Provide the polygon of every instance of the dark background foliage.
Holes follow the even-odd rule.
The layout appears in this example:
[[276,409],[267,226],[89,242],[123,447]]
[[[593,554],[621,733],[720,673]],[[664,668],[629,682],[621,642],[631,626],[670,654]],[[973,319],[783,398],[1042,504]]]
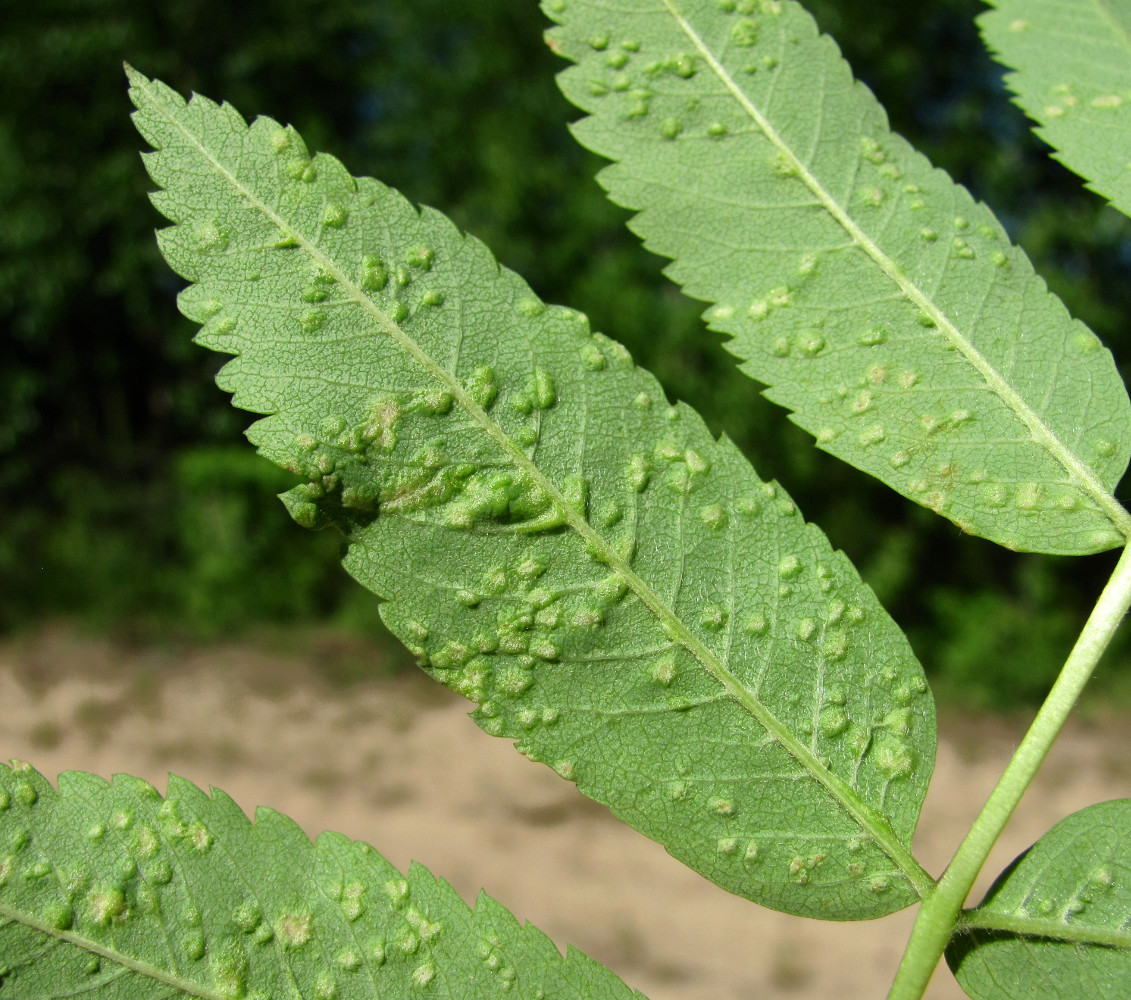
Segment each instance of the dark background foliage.
[[[767,402],[698,319],[702,306],[682,298],[624,226],[627,215],[607,202],[592,177],[602,163],[572,142],[565,124],[576,116],[552,83],[561,64],[540,42],[544,21],[533,0],[397,0],[360,4],[350,0],[43,0],[8,8],[0,41],[0,379],[0,630],[16,630],[59,615],[133,634],[207,638],[273,623],[316,621],[378,635],[375,602],[337,568],[338,538],[300,530],[268,496],[289,486],[288,476],[254,455],[240,435],[248,420],[211,384],[217,358],[190,345],[193,328],[174,309],[179,282],[158,258],[136,135],[127,119],[123,59],[183,92],[195,90],[295,124],[310,144],[445,211],[527,278],[543,297],[581,309],[748,453],[763,476],[777,478],[861,569],[914,642],[941,690],[963,691],[962,699],[1000,708],[1042,696],[1112,565],[1110,555],[1074,561],[1013,554],[972,538],[821,452]],[[973,25],[977,0],[810,0],[809,8],[887,107],[894,126],[995,209],[1054,289],[1120,356],[1131,361],[1126,318],[1131,315],[1131,226],[1049,158],[1005,93]]]

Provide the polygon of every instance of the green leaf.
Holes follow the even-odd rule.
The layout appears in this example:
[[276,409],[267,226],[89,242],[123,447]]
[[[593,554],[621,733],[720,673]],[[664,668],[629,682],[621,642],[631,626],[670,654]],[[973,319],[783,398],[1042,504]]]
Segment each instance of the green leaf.
[[805,11],[786,0],[547,0],[543,7],[561,26],[548,32],[551,47],[577,64],[558,77],[565,96],[591,115],[573,126],[581,143],[616,162],[598,175],[615,203],[640,211],[630,225],[650,250],[673,259],[666,272],[689,296],[717,303],[704,314],[711,327],[735,338],[726,345],[819,445],[964,528],[1015,549],[1082,554],[1121,545],[1131,520],[1110,493],[1126,468],[1131,447],[1131,407],[1110,355],[1087,328],[1070,318],[988,210],[889,130],[884,112]]
[[1041,126],[1034,131],[1056,151],[1053,157],[1085,179],[1088,187],[1131,216],[1131,6],[1124,0],[986,0],[995,8],[978,18],[984,41],[999,61],[1017,71],[1006,76],[1006,82],[1024,111]]
[[1123,799],[1090,806],[1058,823],[1005,871],[976,909],[966,912],[966,924],[947,949],[947,961],[965,991],[976,1000],[1026,1000],[1038,996],[1045,1000],[1125,1000],[1131,987],[1131,893],[1131,800]]
[[344,564],[359,581],[384,599],[382,617],[436,679],[478,703],[474,718],[488,733],[517,740],[520,753],[546,763],[695,869],[733,892],[789,912],[846,919],[878,915],[908,904],[932,884],[907,849],[934,762],[934,705],[909,645],[849,564],[775,485],[761,482],[729,440],[715,441],[694,411],[667,405],[659,384],[575,311],[545,305],[481,245],[431,209],[419,211],[375,180],[353,178],[330,156],[309,157],[297,133],[263,117],[248,127],[234,110],[199,97],[187,104],[167,87],[132,73],[136,125],[158,151],[146,156],[159,208],[178,224],[158,235],[171,266],[195,283],[179,299],[206,346],[236,354],[219,376],[239,406],[269,415],[248,431],[261,452],[307,480],[283,498],[300,523],[337,525],[350,541]]
[[26,764],[0,768],[0,994],[9,1000],[70,996],[91,998],[198,997],[206,1000],[320,998],[502,997],[517,985],[522,998],[640,998],[604,967],[571,949],[564,959],[549,939],[531,925],[521,926],[507,910],[483,893],[470,909],[450,886],[416,863],[405,877],[368,845],[328,832],[312,843],[292,819],[260,807],[253,824],[227,795],[214,788],[210,797],[183,778],[170,777],[166,799],[140,779],[118,774],[111,783],[81,771],[61,774],[58,790]]

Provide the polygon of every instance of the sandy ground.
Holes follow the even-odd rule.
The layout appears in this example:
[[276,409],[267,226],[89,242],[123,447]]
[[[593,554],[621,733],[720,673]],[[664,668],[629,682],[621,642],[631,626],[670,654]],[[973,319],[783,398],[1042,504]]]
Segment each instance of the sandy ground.
[[[653,1000],[882,999],[912,922],[912,910],[869,923],[833,924],[788,917],[755,906],[718,889],[616,820],[546,768],[517,755],[507,741],[488,738],[466,717],[467,703],[418,674],[331,687],[323,682],[310,659],[272,655],[249,645],[186,650],[120,647],[56,629],[0,645],[0,759],[24,758],[53,780],[62,769],[84,769],[107,777],[119,770],[141,776],[163,791],[168,772],[226,790],[249,813],[264,804],[293,816],[312,836],[327,828],[367,841],[402,869],[416,859],[447,879],[470,901],[481,887],[563,947],[569,942],[605,964]],[[1077,720],[1058,743],[986,869],[994,873],[1058,820],[1093,801],[1131,796],[1131,723],[1124,717]],[[936,773],[915,846],[928,871],[940,872],[1011,753],[1022,726],[995,719],[943,719]],[[935,977],[927,996],[939,1000],[963,995],[944,968]]]

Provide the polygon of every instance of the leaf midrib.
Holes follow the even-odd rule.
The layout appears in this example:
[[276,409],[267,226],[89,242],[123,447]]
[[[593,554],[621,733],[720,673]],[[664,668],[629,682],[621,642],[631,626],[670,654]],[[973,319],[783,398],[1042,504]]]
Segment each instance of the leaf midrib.
[[792,167],[796,174],[851,239],[897,286],[910,301],[925,313],[984,380],[991,391],[995,393],[1029,430],[1034,439],[1067,473],[1076,486],[1092,500],[1124,538],[1131,538],[1131,515],[1119,503],[1091,468],[1074,453],[1029,405],[921,288],[907,276],[893,259],[881,249],[824,186],[759,110],[681,12],[675,0],[661,0],[664,6],[719,80],[743,110]]
[[[604,538],[595,531],[569,501],[448,371],[437,364],[400,326],[384,313],[334,259],[296,230],[219,161],[177,117],[167,114],[165,119],[183,135],[233,188],[282,231],[283,235],[294,239],[327,274],[331,275],[381,331],[389,335],[444,387],[520,470],[528,474],[563,513],[567,523],[637,595],[675,641],[687,649],[722,686],[728,695],[751,715],[809,773],[898,866],[921,898],[925,898],[935,889],[935,881],[896,836],[889,823],[849,786],[820,763],[815,754],[795,737],[777,717],[740,683],[724,662],[702,643]],[[152,84],[146,79],[145,85],[152,93]]]

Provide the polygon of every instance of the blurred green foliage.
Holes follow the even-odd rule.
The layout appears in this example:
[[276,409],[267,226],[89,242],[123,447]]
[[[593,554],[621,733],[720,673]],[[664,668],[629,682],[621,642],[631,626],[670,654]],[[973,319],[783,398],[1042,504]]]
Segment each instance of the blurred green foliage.
[[[336,565],[338,542],[329,533],[312,538],[263,497],[288,487],[288,476],[254,456],[239,436],[247,421],[212,384],[213,358],[191,346],[192,326],[174,311],[177,281],[159,260],[125,94],[123,59],[185,92],[193,89],[290,122],[316,147],[441,209],[483,240],[545,298],[579,308],[750,454],[763,476],[778,478],[872,582],[941,686],[985,707],[1001,707],[1042,697],[1110,568],[1111,557],[1072,561],[1016,555],[971,538],[820,452],[734,368],[732,360],[637,242],[592,179],[602,163],[573,144],[564,125],[574,115],[552,82],[562,64],[539,43],[545,24],[534,0],[392,0],[361,4],[348,0],[43,0],[7,8],[0,44],[0,318],[6,360],[0,372],[0,504],[0,630],[59,615],[201,637],[232,633],[269,621],[334,620],[362,630],[377,628],[374,604]],[[1049,158],[1009,100],[974,28],[978,0],[926,0],[907,6],[880,0],[810,0],[808,6],[888,109],[894,126],[994,208],[1058,293],[1128,363],[1127,317],[1131,315],[1131,226]]]

